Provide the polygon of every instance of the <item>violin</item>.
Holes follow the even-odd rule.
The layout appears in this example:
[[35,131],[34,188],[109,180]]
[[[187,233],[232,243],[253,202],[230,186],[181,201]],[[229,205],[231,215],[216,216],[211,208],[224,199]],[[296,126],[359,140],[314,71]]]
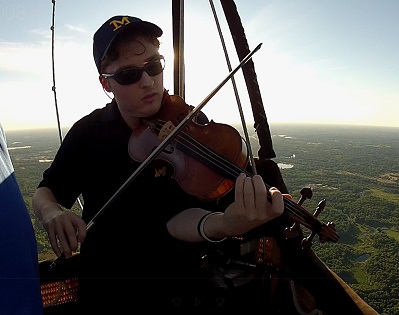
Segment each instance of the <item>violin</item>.
[[[245,170],[248,164],[248,146],[237,130],[230,125],[218,123],[211,121],[205,124],[198,124],[194,117],[156,157],[169,162],[174,168],[173,178],[177,180],[181,187],[187,192],[203,200],[212,201],[224,196],[234,187],[235,180],[241,172],[250,176],[254,175]],[[142,126],[131,135],[128,148],[132,159],[139,162],[143,162],[183,120],[194,107],[187,104],[180,96],[170,95],[165,91],[162,105],[158,113],[143,120]],[[283,195],[284,203],[284,212],[295,222],[293,227],[287,229],[287,233],[293,232],[295,226],[300,224],[311,230],[312,234],[303,241],[303,247],[309,247],[313,237],[318,234],[321,242],[329,241],[337,242],[339,237],[334,228],[334,224],[330,222],[326,224],[319,221],[316,217],[324,207],[325,201],[320,202],[314,216],[301,206],[303,199],[296,203],[291,199]],[[267,199],[271,201],[269,194]],[[271,187],[266,184],[267,189]]]
[[[205,125],[193,121],[186,126],[181,133],[176,136],[175,141],[159,154],[158,158],[169,162],[175,168],[172,177],[176,179],[182,188],[187,192],[203,200],[211,201],[220,198],[233,188],[235,179],[242,170],[248,164],[246,144],[236,129],[226,124],[216,123],[212,121]],[[188,113],[192,107],[186,104],[180,96],[170,95],[165,91],[161,109],[156,115],[144,120],[144,124],[132,134],[129,143],[129,153],[132,159],[142,163],[148,156],[180,122]]]

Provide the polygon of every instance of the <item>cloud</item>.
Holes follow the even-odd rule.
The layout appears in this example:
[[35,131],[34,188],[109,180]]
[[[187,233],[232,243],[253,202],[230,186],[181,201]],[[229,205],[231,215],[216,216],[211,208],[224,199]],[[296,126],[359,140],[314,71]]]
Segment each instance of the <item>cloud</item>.
[[346,67],[342,66],[340,67],[333,67],[327,68],[328,71],[332,71],[345,70],[350,68],[348,67]]
[[89,32],[88,31],[82,27],[75,26],[70,24],[66,24],[65,26],[67,29],[71,31],[85,34]]
[[51,37],[51,31],[42,29],[34,29],[30,31],[32,33],[39,36],[40,37],[47,39],[50,39]]
[[29,75],[31,79],[37,76],[42,76],[43,72],[43,65],[50,65],[51,56],[50,47],[42,44],[32,44],[8,42],[0,42],[0,66],[3,70],[9,72],[12,76],[19,75]]

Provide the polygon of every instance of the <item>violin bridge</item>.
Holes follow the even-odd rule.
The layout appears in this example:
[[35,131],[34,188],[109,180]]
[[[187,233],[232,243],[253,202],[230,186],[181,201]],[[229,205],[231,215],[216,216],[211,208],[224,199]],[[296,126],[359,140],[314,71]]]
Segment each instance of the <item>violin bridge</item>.
[[171,121],[167,121],[162,127],[159,132],[158,137],[162,140],[164,140],[175,128],[175,127]]

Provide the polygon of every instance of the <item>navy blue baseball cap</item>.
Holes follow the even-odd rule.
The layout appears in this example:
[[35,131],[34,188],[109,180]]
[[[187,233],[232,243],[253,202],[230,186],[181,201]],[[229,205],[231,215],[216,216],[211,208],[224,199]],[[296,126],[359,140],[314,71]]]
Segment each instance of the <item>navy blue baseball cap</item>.
[[150,22],[144,21],[136,17],[125,15],[119,15],[110,18],[98,29],[94,35],[93,40],[93,54],[95,63],[97,68],[100,74],[100,68],[101,62],[105,57],[108,50],[114,41],[119,35],[127,30],[133,31],[138,29],[148,31],[148,33],[157,37],[160,37],[163,33],[162,29],[156,25]]

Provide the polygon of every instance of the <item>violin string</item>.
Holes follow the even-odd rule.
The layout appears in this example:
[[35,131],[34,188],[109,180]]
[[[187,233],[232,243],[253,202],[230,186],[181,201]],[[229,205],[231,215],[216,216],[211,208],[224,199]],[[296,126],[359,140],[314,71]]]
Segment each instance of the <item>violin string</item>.
[[[205,160],[218,170],[230,176],[229,180],[235,180],[240,173],[244,173],[248,176],[254,175],[240,168],[204,145],[187,133],[183,131],[175,137],[176,142],[180,145],[186,148],[186,150],[191,152]],[[334,231],[329,231],[329,229],[324,227],[313,215],[289,198],[283,196],[285,207],[288,211],[287,214],[293,219],[311,230],[317,230],[316,233],[324,235],[333,240],[337,240],[337,237]],[[155,127],[155,130],[159,132],[162,125],[160,120],[159,125]],[[270,192],[267,195],[269,201],[271,201]],[[272,187],[265,183],[266,188],[269,189]]]
[[[214,166],[214,168],[221,169],[224,173],[229,175],[231,177],[229,179],[235,180],[240,173],[245,173],[249,176],[253,175],[238,167],[224,158],[220,156],[186,133],[182,132],[184,136],[183,137],[178,135],[176,142],[193,152],[198,156],[200,156]],[[294,216],[295,214],[299,221],[305,224],[306,226],[306,222],[304,218],[299,216],[300,212],[295,211],[295,208],[290,204],[288,204],[288,211],[289,209]],[[266,187],[269,189],[270,188],[266,183]],[[157,130],[161,128],[158,126]]]
[[[232,179],[236,179],[240,173],[244,173],[249,176],[253,176],[250,173],[238,167],[233,163],[220,156],[213,151],[209,149],[201,143],[195,139],[188,135],[183,132],[184,137],[179,137],[179,144],[183,145],[192,150],[197,148],[196,154],[202,157],[205,157],[208,161],[224,171],[225,172],[230,174]],[[296,210],[291,204],[287,204],[290,211],[299,218],[298,214],[302,216],[302,213],[296,211]],[[271,187],[265,183],[267,190]],[[270,198],[269,193],[268,196]]]
[[[176,135],[176,142],[181,145],[185,148],[187,153],[195,153],[195,156],[198,156],[209,163],[215,169],[223,173],[228,176],[230,180],[234,181],[240,173],[246,173],[249,177],[251,174],[238,167],[213,151],[205,146],[197,140],[192,137],[183,131],[181,132],[184,136]],[[159,132],[159,126],[155,129]]]
[[[196,154],[199,156],[204,157],[206,156],[207,161],[213,164],[224,171],[230,174],[234,180],[241,173],[245,173],[249,176],[253,175],[238,167],[234,164],[219,155],[205,146],[189,135],[183,132],[183,138],[180,135],[178,143],[186,147],[190,150],[196,149]],[[322,227],[314,217],[299,205],[290,199],[285,197],[285,203],[288,214],[294,219],[311,230],[315,228],[320,229],[320,233]],[[270,186],[265,183],[266,186],[269,190]],[[268,194],[268,200],[270,201],[270,194]],[[303,209],[299,212],[298,208]],[[308,222],[312,222],[312,224]]]
[[[181,145],[185,147],[188,151],[195,151],[196,155],[201,157],[206,160],[219,169],[222,169],[226,173],[230,174],[230,176],[234,179],[241,173],[245,173],[248,175],[252,175],[238,167],[224,158],[220,156],[186,133],[182,132],[183,137],[178,135],[176,142]],[[286,212],[294,219],[303,225],[311,229],[316,227],[320,228],[319,226],[314,226],[317,222],[313,216],[304,209],[302,209],[302,212],[297,210],[300,206],[292,201],[291,199],[285,197],[285,204],[288,211]],[[306,219],[313,221],[313,225],[309,223]],[[266,187],[269,188],[271,187],[266,184],[265,182]],[[270,200],[270,195],[268,194],[269,202]],[[322,232],[321,228],[320,232]]]

